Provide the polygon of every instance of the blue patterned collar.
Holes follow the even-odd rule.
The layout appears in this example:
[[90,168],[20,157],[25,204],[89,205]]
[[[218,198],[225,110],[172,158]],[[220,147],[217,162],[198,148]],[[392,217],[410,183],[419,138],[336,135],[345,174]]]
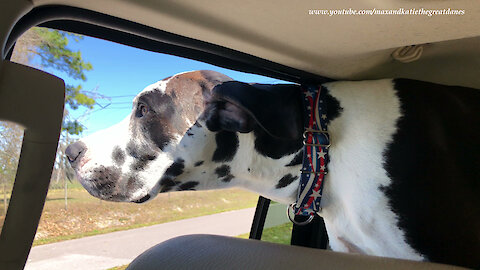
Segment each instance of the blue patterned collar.
[[[321,91],[321,87],[313,86],[302,86],[304,110],[304,119],[303,162],[300,179],[300,184],[297,196],[297,201],[290,206],[295,215],[308,216],[308,220],[304,224],[309,223],[313,218],[315,214],[321,211],[321,203],[323,187],[327,173],[327,166],[329,161],[328,150],[330,146],[330,137],[328,133],[327,126],[326,104],[324,101],[325,91]],[[296,223],[293,219],[289,215],[290,219]]]

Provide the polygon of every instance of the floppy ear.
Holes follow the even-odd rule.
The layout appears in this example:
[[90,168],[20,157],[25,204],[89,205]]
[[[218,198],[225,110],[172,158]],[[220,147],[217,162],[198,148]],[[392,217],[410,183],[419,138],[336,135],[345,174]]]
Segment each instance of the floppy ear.
[[261,130],[278,139],[284,139],[293,140],[301,137],[303,129],[303,123],[301,105],[301,97],[300,86],[292,84],[291,85],[285,84],[270,85],[262,84],[250,84],[234,81],[229,81],[218,85],[213,88],[211,96],[206,104],[203,117],[206,122],[208,128],[212,131],[216,131],[223,130],[246,133],[255,130]]

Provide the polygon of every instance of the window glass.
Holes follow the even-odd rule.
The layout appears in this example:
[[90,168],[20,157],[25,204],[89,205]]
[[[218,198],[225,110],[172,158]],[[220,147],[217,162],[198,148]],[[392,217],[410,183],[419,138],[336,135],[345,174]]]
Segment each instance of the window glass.
[[[265,221],[261,237],[261,241],[282,244],[290,245],[293,225],[288,218],[286,214],[287,205],[282,204],[271,200]],[[249,233],[244,233],[238,237],[246,239],[249,238]]]
[[293,224],[288,218],[286,214],[287,205],[286,205],[272,201],[270,204],[266,219],[262,236],[261,240],[264,241],[275,243],[285,244],[290,245],[292,228],[293,228]]

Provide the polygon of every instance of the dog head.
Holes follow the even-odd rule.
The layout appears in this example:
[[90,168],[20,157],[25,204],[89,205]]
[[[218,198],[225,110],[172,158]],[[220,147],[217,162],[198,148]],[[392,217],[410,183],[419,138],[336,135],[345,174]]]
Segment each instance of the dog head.
[[116,201],[144,201],[158,193],[160,187],[157,183],[170,166],[168,173],[174,175],[181,169],[181,162],[176,166],[171,167],[174,158],[172,153],[177,143],[203,110],[206,99],[215,85],[232,79],[222,74],[211,71],[198,71],[179,74],[165,79],[147,87],[135,97],[131,114],[118,124],[84,138],[68,147],[66,153],[80,181],[90,194],[102,199]]
[[[90,194],[101,199],[115,201],[144,202],[154,197],[161,191],[222,188],[237,185],[249,186],[253,184],[247,182],[255,178],[253,175],[245,175],[236,181],[231,181],[235,176],[232,171],[243,171],[250,174],[256,165],[260,168],[259,160],[266,162],[265,167],[270,167],[272,178],[281,173],[285,174],[290,168],[279,169],[274,166],[283,166],[290,162],[291,157],[281,158],[296,153],[301,146],[301,121],[296,102],[285,102],[297,99],[297,91],[290,86],[283,86],[290,95],[284,95],[286,91],[280,91],[282,95],[272,94],[267,85],[252,85],[234,81],[225,75],[212,71],[195,71],[172,76],[147,87],[134,98],[132,113],[118,124],[81,139],[67,148],[66,153],[80,181]],[[254,184],[262,191],[267,187],[275,187],[275,183]],[[238,148],[241,140],[250,140],[242,150]],[[284,151],[285,146],[276,145],[293,139],[293,143],[287,144],[288,149]],[[259,172],[259,177],[265,178],[266,172]],[[280,97],[285,103],[281,105],[277,104]],[[273,152],[268,149],[269,145],[273,145]],[[294,189],[283,192],[291,194]],[[277,112],[280,107],[283,113]],[[249,135],[244,138],[240,134]],[[267,136],[271,139],[261,138]]]

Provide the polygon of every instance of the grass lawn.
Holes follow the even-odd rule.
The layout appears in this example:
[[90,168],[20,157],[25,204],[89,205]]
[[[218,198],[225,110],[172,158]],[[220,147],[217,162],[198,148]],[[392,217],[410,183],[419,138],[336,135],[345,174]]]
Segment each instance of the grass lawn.
[[[261,240],[267,242],[283,244],[290,245],[291,235],[293,224],[290,222],[281,225],[269,228],[264,229],[262,233],[262,237]],[[249,235],[248,232],[247,234],[243,234],[238,236],[240,238],[248,239]]]
[[65,210],[64,189],[49,189],[44,209],[33,245],[38,245],[110,232],[135,228],[222,212],[256,206],[258,195],[250,192],[238,189],[232,189],[209,191],[188,191],[160,194],[153,200],[143,204],[110,202],[100,200],[90,195],[77,183],[68,189],[67,211]]

